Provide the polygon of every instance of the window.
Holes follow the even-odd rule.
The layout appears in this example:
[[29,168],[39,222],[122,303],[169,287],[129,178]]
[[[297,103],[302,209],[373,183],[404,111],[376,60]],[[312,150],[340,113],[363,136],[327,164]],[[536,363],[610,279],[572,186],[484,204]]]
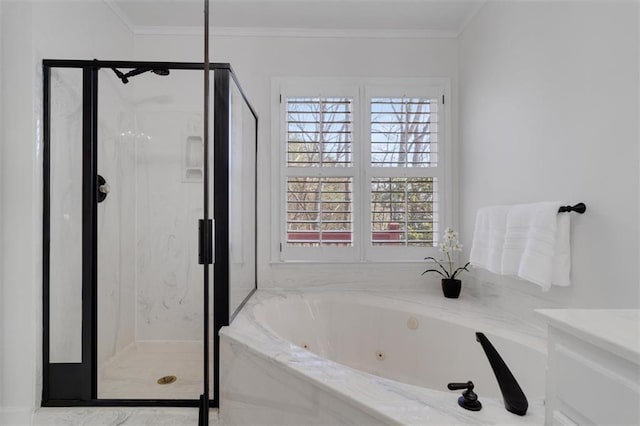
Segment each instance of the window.
[[446,173],[449,148],[446,143],[444,97],[449,83],[445,80],[421,80],[408,85],[395,80],[335,81],[312,79],[274,81],[274,90],[279,108],[274,116],[274,156],[278,161],[281,196],[273,198],[278,210],[278,234],[273,236],[277,254],[273,260],[348,261],[418,260],[433,254],[438,241],[440,223],[445,221],[451,197]]
[[352,138],[352,110],[353,98],[301,98],[293,97],[286,99],[287,145],[287,166],[294,167],[335,167],[351,165]]
[[[336,176],[335,168],[352,168],[352,119],[353,99],[348,97],[319,97],[313,98],[289,97],[285,99],[286,126],[287,168],[305,168],[295,176],[287,176],[286,243],[288,247],[349,246],[353,246],[352,222],[352,207],[353,181],[352,176]],[[317,175],[309,176],[312,172]]]
[[434,233],[434,193],[435,181],[432,177],[420,178],[372,178],[371,185],[371,242],[373,246],[409,246],[432,247],[437,243]]
[[352,178],[348,177],[343,178],[295,177],[288,177],[287,182],[287,246],[353,246],[352,223]]

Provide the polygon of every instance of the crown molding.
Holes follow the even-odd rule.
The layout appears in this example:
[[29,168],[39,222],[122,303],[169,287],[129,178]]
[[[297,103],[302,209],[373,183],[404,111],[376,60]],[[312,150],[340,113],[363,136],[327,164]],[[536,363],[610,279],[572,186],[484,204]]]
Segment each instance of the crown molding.
[[[418,30],[383,30],[361,29],[326,29],[292,28],[250,27],[215,27],[210,29],[210,35],[222,37],[277,37],[300,38],[390,38],[395,39],[457,38],[458,31]],[[186,36],[203,35],[203,29],[199,27],[150,27],[140,26],[133,29],[134,35],[167,35]]]
[[[356,38],[403,39],[458,38],[482,8],[486,5],[487,0],[477,0],[478,4],[472,12],[457,30],[393,29],[376,30],[372,29],[338,29],[274,27],[211,27],[209,32],[211,36],[228,37],[261,37],[306,38]],[[203,28],[191,26],[135,26],[127,15],[114,0],[102,0],[109,8],[134,35],[164,35],[187,36],[203,35]],[[356,2],[365,2],[371,0],[346,0]],[[383,0],[391,3],[397,0]],[[324,0],[328,1],[345,1],[343,0]],[[407,1],[424,1],[422,0],[403,0]],[[262,0],[266,2],[271,0]]]

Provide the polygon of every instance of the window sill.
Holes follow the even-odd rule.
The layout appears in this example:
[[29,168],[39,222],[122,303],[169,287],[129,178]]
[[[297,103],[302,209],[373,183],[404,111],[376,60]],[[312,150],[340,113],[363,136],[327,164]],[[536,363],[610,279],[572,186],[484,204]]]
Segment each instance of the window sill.
[[339,261],[311,260],[271,260],[268,265],[275,266],[279,265],[283,266],[298,265],[302,266],[307,265],[361,265],[365,264],[374,265],[397,264],[414,264],[435,263],[432,261],[428,261],[421,259],[415,260],[390,260],[386,261],[372,260],[367,260],[355,261],[351,260]]

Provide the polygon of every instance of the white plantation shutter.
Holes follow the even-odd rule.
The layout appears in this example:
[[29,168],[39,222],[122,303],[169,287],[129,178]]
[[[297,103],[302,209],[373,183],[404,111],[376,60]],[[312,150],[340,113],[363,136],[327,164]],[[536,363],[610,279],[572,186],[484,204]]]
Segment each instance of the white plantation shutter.
[[372,98],[370,107],[371,113],[371,165],[375,167],[428,167],[437,165],[437,140],[438,130],[437,111],[438,107],[437,99],[400,97],[398,98]]
[[438,147],[440,136],[439,122],[441,105],[439,96],[380,96],[371,93],[367,98],[368,106],[369,162],[367,167],[368,197],[368,256],[373,259],[402,259],[422,253],[437,246],[439,210],[439,186],[441,175]]
[[278,260],[328,261],[333,262],[415,260],[436,255],[439,229],[450,224],[445,215],[450,209],[448,176],[445,171],[449,161],[449,149],[444,133],[446,118],[443,94],[449,83],[444,79],[412,79],[408,84],[392,79],[333,80],[319,79],[291,79],[291,85],[280,86],[278,122],[274,124],[280,136],[279,147],[281,177],[279,251]]
[[346,98],[288,98],[286,103],[287,107],[287,167],[342,167],[351,165],[352,135],[352,99]]
[[435,179],[430,177],[422,178],[409,178],[395,177],[393,178],[373,178],[371,184],[371,243],[375,246],[386,246],[395,247],[399,246],[430,247],[434,246],[435,241],[434,232],[436,206],[434,194],[435,186]]
[[290,177],[287,181],[287,245],[292,246],[349,246],[353,245],[352,222],[352,178],[345,178]]
[[382,97],[372,96],[369,100],[369,125],[371,161],[370,165],[371,245],[378,247],[433,247],[437,241],[437,178],[431,170],[438,167],[438,99],[434,97],[420,97],[398,96]]
[[284,107],[286,115],[285,132],[286,151],[285,170],[286,178],[285,247],[295,250],[299,248],[353,247],[353,171],[352,164],[353,120],[353,97],[332,97],[286,97]]

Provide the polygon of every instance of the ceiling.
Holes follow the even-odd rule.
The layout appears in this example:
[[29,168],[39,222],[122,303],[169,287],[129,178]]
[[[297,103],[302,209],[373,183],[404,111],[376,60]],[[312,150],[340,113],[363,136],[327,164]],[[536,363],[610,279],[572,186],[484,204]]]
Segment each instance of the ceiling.
[[[417,32],[436,35],[457,35],[485,2],[485,0],[210,0],[210,23],[212,28],[255,29],[292,29],[316,31],[346,30],[353,31],[380,31]],[[204,0],[105,0],[120,17],[135,31],[150,29],[190,28],[194,30],[202,28]]]

